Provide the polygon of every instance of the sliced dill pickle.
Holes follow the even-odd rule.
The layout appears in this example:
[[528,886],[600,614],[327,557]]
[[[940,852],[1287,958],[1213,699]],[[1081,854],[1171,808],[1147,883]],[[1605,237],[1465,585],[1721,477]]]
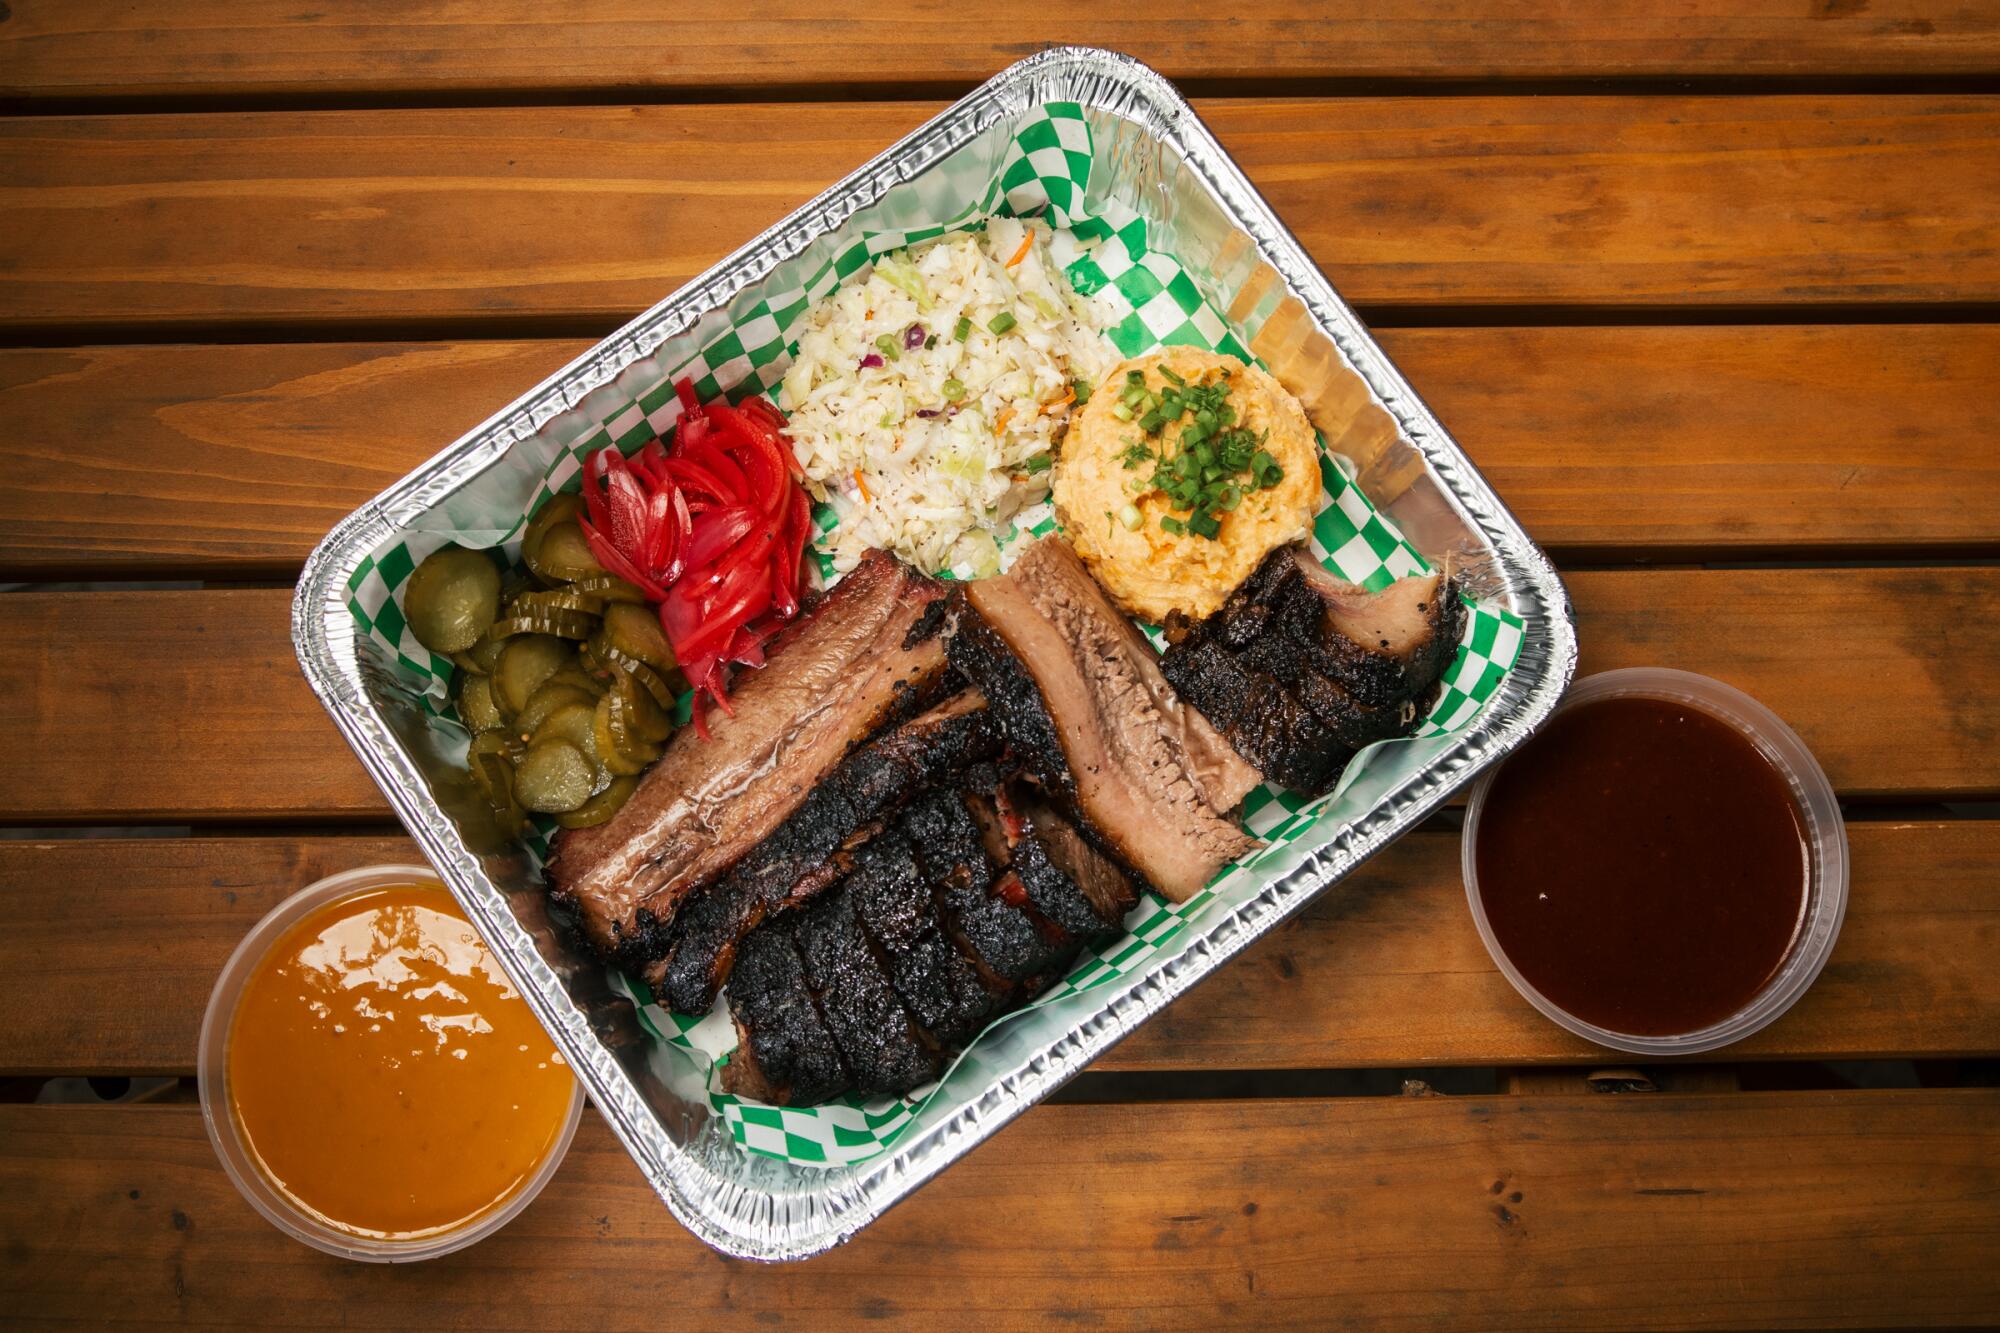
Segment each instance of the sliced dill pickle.
[[602,616],[606,605],[602,598],[568,588],[528,592],[519,595],[508,604],[505,612],[508,617],[559,612],[575,612],[594,617]]
[[677,662],[664,634],[658,617],[649,608],[624,604],[602,606],[603,633],[607,645],[664,673],[675,669]]
[[491,674],[497,665],[498,659],[505,646],[505,639],[483,639],[463,655],[480,674]]
[[650,763],[662,753],[661,748],[648,733],[652,728],[642,728],[632,701],[635,697],[643,697],[643,693],[632,686],[623,691],[615,685],[608,696],[607,729],[620,755],[630,762]]
[[609,643],[601,631],[580,647],[580,660],[584,668],[596,676],[607,677],[621,671],[634,677],[663,709],[672,711],[681,690],[685,689],[685,676],[676,667],[662,672]]
[[607,573],[592,554],[581,528],[573,521],[554,523],[544,532],[536,545],[532,556],[528,556],[524,546],[524,557],[536,574],[553,582],[570,582],[602,576]]
[[607,786],[583,805],[571,812],[561,813],[556,816],[557,823],[564,828],[576,829],[590,827],[605,822],[614,815],[636,789],[637,778],[629,776],[613,777]]
[[574,746],[562,741],[550,740],[528,748],[516,763],[513,783],[515,799],[526,809],[546,813],[559,813],[576,809],[589,799],[595,780],[595,767],[586,755]]
[[468,768],[475,784],[494,814],[503,832],[514,837],[526,828],[526,817],[514,795],[514,771],[511,760],[520,748],[501,732],[486,732],[475,738],[468,750]]
[[508,837],[518,837],[528,829],[527,815],[514,795],[514,770],[507,762],[493,755],[481,755],[475,763],[473,772],[484,775],[480,784],[483,790],[489,791],[488,804],[502,833]]
[[599,700],[594,711],[593,724],[598,756],[604,767],[615,776],[635,776],[660,753],[657,748],[649,747],[625,730],[614,733],[611,722],[614,694],[608,694]]
[[552,674],[544,684],[550,685],[559,684],[574,686],[587,692],[592,703],[609,689],[609,681],[588,673],[580,664],[567,666]]
[[460,671],[473,675],[488,675],[491,668],[477,658],[468,650],[449,654],[450,659]]
[[461,677],[457,700],[458,714],[469,730],[476,734],[495,731],[505,724],[493,697],[491,677],[468,674]]
[[500,570],[486,553],[449,545],[427,556],[412,572],[403,590],[403,613],[407,624],[420,643],[438,654],[451,654],[472,648],[495,621],[499,612],[501,584]]
[[484,757],[498,758],[509,765],[520,754],[520,744],[502,732],[494,731],[482,733],[473,739],[468,749],[468,766],[473,767],[475,779],[479,776],[474,762]]
[[660,673],[643,664],[632,664],[623,669],[644,687],[661,709],[671,715],[676,705],[679,696],[686,688],[685,675],[676,668],[670,672]]
[[664,742],[673,732],[673,721],[631,673],[620,671],[613,678],[610,694],[613,704],[611,719],[615,735],[620,727],[647,742]]
[[535,691],[556,671],[570,664],[574,659],[572,647],[560,638],[540,635],[524,635],[507,640],[507,647],[500,657],[493,676],[494,698],[510,717],[520,714]]
[[551,713],[533,733],[530,747],[555,739],[573,745],[592,762],[594,773],[591,794],[596,796],[612,779],[613,775],[604,766],[596,744],[594,720],[596,712],[595,701],[567,704]]
[[613,575],[606,573],[571,581],[565,585],[570,590],[597,597],[608,603],[627,603],[645,605],[648,601],[646,593],[635,585]]
[[596,693],[568,684],[554,682],[552,677],[533,692],[527,704],[511,722],[509,729],[512,733],[525,739],[535,733],[546,718],[568,705],[579,704],[594,708]]
[[574,611],[531,611],[510,612],[506,618],[496,621],[486,633],[495,639],[521,635],[549,635],[574,640],[584,640],[597,629],[600,623],[597,617]]
[[558,526],[565,524],[573,526],[577,517],[584,512],[585,506],[581,496],[573,494],[562,494],[551,497],[529,522],[523,533],[521,553],[523,563],[533,572],[544,577],[549,577],[540,566],[540,548],[548,533]]

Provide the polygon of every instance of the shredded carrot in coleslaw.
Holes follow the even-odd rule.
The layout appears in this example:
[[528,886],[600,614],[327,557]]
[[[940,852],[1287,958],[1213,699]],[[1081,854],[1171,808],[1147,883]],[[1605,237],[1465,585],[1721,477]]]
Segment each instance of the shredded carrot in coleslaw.
[[1013,256],[1006,262],[1005,267],[1011,269],[1019,265],[1030,252],[1034,238],[1033,229],[1024,229],[1023,239]]

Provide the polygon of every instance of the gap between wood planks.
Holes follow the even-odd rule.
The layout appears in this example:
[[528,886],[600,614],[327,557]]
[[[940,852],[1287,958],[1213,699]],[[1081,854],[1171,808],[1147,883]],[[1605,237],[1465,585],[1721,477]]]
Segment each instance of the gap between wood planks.
[[[495,313],[421,319],[344,319],[335,325],[319,320],[134,324],[118,321],[88,321],[32,328],[0,324],[0,349],[61,349],[100,345],[323,345],[436,342],[469,343],[523,340],[604,340],[628,322],[569,315]],[[1665,306],[1630,304],[1422,306],[1363,304],[1352,307],[1370,330],[1436,329],[1721,327],[1767,325],[1783,327],[2000,324],[2000,301],[1945,301],[1933,303],[1826,303],[1806,305],[1726,303]]]
[[[291,93],[239,92],[25,97],[0,97],[0,116],[174,114],[648,105],[718,105],[863,101],[956,101],[981,85],[978,80],[849,83],[692,84],[666,88],[627,84],[588,88],[509,88]],[[1220,78],[1195,76],[1171,80],[1185,98],[1428,97],[1432,98],[1608,96],[1976,96],[2000,92],[2000,75],[1972,73],[1840,76],[1821,74],[1751,76],[1698,74],[1643,76],[1436,78],[1412,77]]]

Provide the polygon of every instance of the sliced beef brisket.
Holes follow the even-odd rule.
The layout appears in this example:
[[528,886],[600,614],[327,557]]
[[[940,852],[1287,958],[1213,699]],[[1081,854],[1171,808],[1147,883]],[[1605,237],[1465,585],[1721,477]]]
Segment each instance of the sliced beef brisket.
[[790,929],[757,931],[744,942],[731,982],[730,1008],[738,1036],[738,1049],[722,1073],[726,1091],[772,1104],[811,1105],[838,1095],[852,1085],[852,1079],[811,992]]
[[806,980],[853,1079],[853,1088],[864,1093],[903,1094],[937,1076],[939,1053],[923,1040],[866,935],[852,894],[844,891],[824,895],[802,912],[772,923],[772,928],[789,928],[798,945]]
[[606,956],[636,969],[662,956],[674,916],[688,895],[713,882],[783,823],[848,750],[885,725],[907,718],[934,700],[948,671],[934,607],[942,586],[882,552],[867,556],[815,609],[793,624],[769,649],[767,666],[743,676],[733,695],[733,713],[713,718],[711,741],[683,728],[615,817],[598,827],[558,832],[547,869],[551,894],[576,909],[585,936]]
[[857,914],[908,1014],[933,1046],[957,1048],[973,1036],[996,1003],[970,960],[955,947],[940,923],[928,883],[911,846],[901,831],[889,831],[871,841],[860,853],[844,890],[853,896]]
[[966,605],[951,641],[951,661],[986,694],[1014,753],[1089,838],[1175,901],[1201,889],[1216,871],[1256,845],[1226,816],[1261,778],[1196,710],[1183,705],[1161,674],[1157,658],[1131,623],[1115,610],[1067,545],[1053,536],[1037,542],[1021,555],[1007,575],[966,584]]
[[729,976],[737,942],[766,917],[804,903],[846,873],[858,847],[913,796],[998,753],[1000,739],[982,695],[969,690],[892,729],[850,754],[810,791],[792,814],[718,881],[689,900],[679,911],[667,956],[647,970],[646,977],[670,1007],[691,1015],[706,1011]]
[[1409,734],[1426,710],[1455,651],[1462,626],[1463,604],[1446,567],[1372,593],[1342,582],[1319,566],[1302,546],[1274,551],[1214,615],[1196,625],[1181,621],[1167,626],[1170,645],[1162,661],[1163,674],[1244,756],[1279,784],[1313,796],[1332,789],[1353,753],[1368,744]]

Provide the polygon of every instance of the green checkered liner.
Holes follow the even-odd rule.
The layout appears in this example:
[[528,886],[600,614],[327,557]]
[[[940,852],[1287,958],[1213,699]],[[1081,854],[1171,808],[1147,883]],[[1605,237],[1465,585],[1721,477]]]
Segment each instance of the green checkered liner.
[[[957,229],[977,228],[994,214],[1042,217],[1055,231],[1055,252],[1078,290],[1099,295],[1116,315],[1106,334],[1126,357],[1177,344],[1217,350],[1250,360],[1246,339],[1226,322],[1173,255],[1153,246],[1148,222],[1126,200],[1092,191],[1093,133],[1082,107],[1057,102],[1023,113],[983,187],[927,201],[921,222],[886,201],[700,326],[697,350],[673,363],[654,359],[642,387],[620,389],[592,427],[559,440],[543,466],[518,449],[485,495],[517,497],[498,509],[474,496],[447,500],[435,528],[404,533],[358,569],[350,584],[350,610],[395,677],[433,718],[438,733],[465,742],[447,695],[451,664],[423,649],[409,632],[397,599],[415,563],[446,542],[497,548],[514,561],[525,520],[554,493],[575,489],[583,456],[611,444],[628,451],[671,429],[681,410],[672,383],[690,375],[701,398],[776,392],[797,345],[791,334],[810,305],[868,270],[880,254]],[[1107,990],[1136,982],[1160,958],[1191,943],[1190,927],[1217,903],[1237,901],[1285,869],[1319,840],[1300,841],[1325,818],[1348,819],[1377,800],[1389,779],[1375,772],[1381,752],[1423,743],[1465,726],[1494,691],[1521,647],[1523,623],[1502,607],[1470,603],[1464,635],[1438,700],[1413,739],[1372,747],[1350,764],[1338,791],[1312,802],[1268,785],[1246,799],[1243,824],[1265,844],[1185,904],[1171,904],[1149,893],[1128,918],[1125,936],[1082,957],[1066,978],[1026,1008],[996,1020],[936,1084],[904,1099],[849,1099],[813,1109],[778,1108],[743,1100],[722,1091],[720,1077],[736,1041],[724,1004],[701,1018],[676,1014],[660,1006],[636,977],[613,978],[633,1000],[660,1056],[655,1069],[684,1095],[705,1097],[742,1149],[804,1165],[836,1167],[865,1160],[888,1147],[913,1125],[965,1102],[998,1075],[1001,1049],[1023,1024],[1039,1035],[1065,1030]],[[1310,545],[1324,565],[1349,581],[1374,590],[1429,566],[1330,457],[1322,459],[1323,503],[1314,520]],[[1055,529],[1046,504],[1020,516],[1001,546]],[[543,820],[526,840],[539,864],[552,825]],[[500,524],[466,522],[466,514],[503,516]],[[821,508],[820,531],[832,528],[832,510]]]

